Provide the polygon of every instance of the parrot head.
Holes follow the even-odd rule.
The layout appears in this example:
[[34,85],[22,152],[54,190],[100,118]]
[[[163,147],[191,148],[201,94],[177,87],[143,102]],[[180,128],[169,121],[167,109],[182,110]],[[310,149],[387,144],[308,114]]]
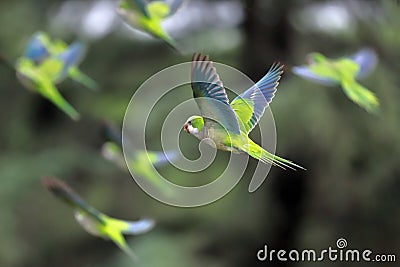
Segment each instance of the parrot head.
[[326,61],[326,57],[323,55],[319,53],[312,53],[308,55],[307,56],[307,60],[308,64],[319,63],[325,62]]
[[202,129],[204,125],[204,122],[203,117],[199,116],[191,116],[191,117],[187,119],[186,123],[185,123],[183,128],[186,132],[195,136],[199,135],[198,134]]

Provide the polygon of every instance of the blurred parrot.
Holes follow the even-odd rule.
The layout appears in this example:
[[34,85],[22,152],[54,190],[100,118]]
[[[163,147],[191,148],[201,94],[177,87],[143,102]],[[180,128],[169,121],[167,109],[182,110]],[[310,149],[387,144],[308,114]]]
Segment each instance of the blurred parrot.
[[79,64],[83,55],[85,48],[83,44],[79,42],[75,42],[68,46],[61,40],[51,40],[49,36],[43,32],[36,32],[30,39],[22,57],[18,58],[15,68],[17,72],[17,76],[21,83],[27,88],[37,92],[49,100],[66,113],[74,120],[78,120],[80,116],[78,112],[61,96],[55,85],[63,81],[66,77],[70,77],[76,81],[81,83],[88,87],[93,89],[97,88],[97,84],[78,69]]
[[157,0],[153,1],[141,0],[121,0],[117,8],[117,12],[126,23],[133,28],[143,31],[151,35],[164,41],[172,47],[172,48],[177,49],[176,43],[163,29],[161,25],[162,21],[168,17],[176,13],[185,0]]
[[[149,183],[153,185],[160,191],[166,195],[171,196],[172,192],[167,189],[161,181],[157,172],[152,167],[161,167],[168,164],[170,160],[175,160],[178,156],[178,151],[168,151],[164,152],[160,151],[152,151],[138,150],[133,152],[133,156],[129,160],[129,168],[134,174],[146,179]],[[101,152],[104,158],[113,162],[122,169],[126,169],[127,165],[122,150],[122,142],[121,133],[115,129],[112,125],[106,123],[104,129],[108,139],[112,140],[103,144]]]
[[[24,54],[24,58],[25,57],[32,60],[37,64],[41,63],[42,61],[50,56],[55,56],[62,53],[68,49],[68,45],[63,41],[59,39],[55,39],[51,40],[47,34],[43,32],[36,32],[32,37],[29,42]],[[83,44],[81,44],[82,48],[79,54],[76,54],[77,59],[75,60],[73,65],[68,68],[68,77],[77,82],[80,83],[90,89],[95,90],[99,87],[96,82],[85,74],[79,70],[78,66],[82,58],[85,51]]]
[[69,68],[76,63],[82,47],[81,43],[73,43],[62,53],[55,55],[51,55],[39,61],[40,56],[34,58],[34,60],[26,57],[22,57],[17,60],[15,68],[17,73],[17,77],[22,84],[28,89],[33,90],[49,100],[73,119],[77,121],[80,117],[79,113],[63,98],[55,86],[58,83],[64,80],[68,73]]
[[112,241],[129,256],[132,260],[136,260],[136,256],[127,244],[123,235],[135,235],[145,233],[149,231],[154,227],[155,223],[153,220],[148,219],[144,219],[136,221],[128,221],[116,219],[108,216],[88,205],[76,192],[65,183],[53,177],[43,177],[42,182],[43,186],[55,196],[60,199],[73,208],[76,221],[84,228],[84,230],[93,235]]
[[293,169],[298,168],[304,169],[304,168],[290,161],[272,154],[253,142],[248,136],[249,132],[256,126],[264,112],[265,108],[269,105],[276,92],[279,81],[283,72],[283,65],[277,63],[272,65],[269,71],[262,79],[249,89],[234,99],[230,105],[223,85],[213,65],[208,56],[204,56],[198,53],[195,53],[192,60],[191,83],[194,97],[200,110],[201,116],[192,116],[188,118],[183,128],[186,132],[202,140],[212,141],[217,149],[238,153],[244,152],[248,154],[252,157],[264,163],[268,163],[285,169],[285,167]]
[[297,75],[306,79],[323,85],[332,86],[341,85],[344,92],[350,100],[357,104],[368,112],[375,113],[379,110],[379,102],[376,96],[370,91],[357,82],[358,79],[361,79],[368,75],[375,67],[377,63],[377,55],[372,49],[365,48],[350,56],[336,59],[330,59],[319,53],[313,53],[308,56],[308,64],[300,66],[293,67],[292,71]]

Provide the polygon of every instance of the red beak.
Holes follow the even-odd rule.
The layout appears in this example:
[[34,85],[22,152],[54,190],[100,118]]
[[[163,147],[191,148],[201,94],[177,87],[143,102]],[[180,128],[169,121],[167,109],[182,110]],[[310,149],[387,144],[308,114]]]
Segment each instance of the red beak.
[[183,128],[185,132],[189,133],[188,126],[188,125],[189,124],[185,123]]

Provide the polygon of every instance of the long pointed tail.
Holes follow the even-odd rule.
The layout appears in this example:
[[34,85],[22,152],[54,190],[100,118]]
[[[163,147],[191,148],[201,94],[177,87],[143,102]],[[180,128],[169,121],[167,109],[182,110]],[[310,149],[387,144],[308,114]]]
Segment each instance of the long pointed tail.
[[136,255],[132,250],[127,244],[125,240],[123,244],[115,242],[116,245],[134,262],[136,262],[138,261],[138,257]]
[[251,156],[267,164],[271,164],[274,166],[280,167],[280,168],[284,169],[288,168],[293,170],[300,169],[306,170],[305,168],[292,162],[292,161],[282,158],[271,153],[261,147],[255,143],[253,141],[249,140],[249,144],[246,148],[248,149],[244,150]]
[[109,238],[135,262],[138,260],[137,257],[128,245],[122,234],[128,234],[135,235],[144,233],[150,231],[154,227],[155,223],[153,220],[148,219],[144,219],[136,221],[128,221],[112,218],[107,216],[105,220],[107,226],[106,231]]
[[342,86],[345,93],[353,102],[357,104],[361,107],[365,109],[367,112],[375,114],[379,111],[379,101],[373,92],[364,87],[356,81],[347,79],[342,82]]

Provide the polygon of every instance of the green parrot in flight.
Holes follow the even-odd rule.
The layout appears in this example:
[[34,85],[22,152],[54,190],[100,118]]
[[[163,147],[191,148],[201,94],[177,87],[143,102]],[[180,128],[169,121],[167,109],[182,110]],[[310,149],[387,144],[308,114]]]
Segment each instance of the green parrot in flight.
[[117,12],[126,23],[133,28],[140,30],[164,41],[173,48],[177,49],[175,41],[171,38],[169,34],[165,32],[161,25],[162,21],[176,13],[185,0],[157,0],[153,1],[141,0],[121,0],[117,8]]
[[371,49],[365,48],[348,57],[344,57],[336,59],[330,59],[319,53],[313,53],[307,56],[308,61],[308,65],[297,66],[292,68],[293,73],[308,80],[324,85],[331,86],[335,86],[340,85],[348,98],[370,113],[376,113],[379,108],[379,102],[375,94],[357,82],[358,80],[367,76],[375,67],[377,63],[377,54]]
[[18,79],[26,88],[38,93],[50,101],[72,118],[74,120],[78,120],[80,117],[79,113],[64,99],[57,89],[55,85],[56,84],[64,80],[69,68],[74,62],[77,54],[81,48],[79,43],[71,44],[68,49],[62,53],[57,55],[48,57],[39,63],[35,63],[35,61],[23,56],[17,60],[15,67]]
[[[68,49],[68,45],[64,41],[60,39],[51,39],[46,33],[42,32],[36,32],[32,37],[29,42],[24,54],[24,57],[28,58],[32,60],[37,64],[38,64],[48,57],[57,55],[62,53]],[[99,87],[96,82],[81,71],[78,67],[78,65],[83,57],[86,49],[80,49],[80,54],[76,55],[77,59],[74,64],[69,67],[68,72],[68,77],[90,89],[95,90]],[[84,47],[82,44],[82,48]]]
[[269,105],[276,92],[279,81],[283,72],[283,65],[277,63],[272,65],[269,71],[262,79],[249,89],[237,97],[229,104],[228,98],[221,80],[208,56],[204,56],[198,53],[195,53],[192,60],[191,85],[196,102],[200,110],[201,116],[192,116],[188,118],[183,128],[186,132],[196,137],[201,140],[205,139],[215,145],[217,149],[239,153],[244,152],[248,154],[252,157],[262,162],[283,168],[289,168],[293,169],[298,168],[304,169],[304,168],[290,161],[272,154],[253,142],[248,136],[249,132],[256,126],[264,112],[265,108]]
[[50,101],[63,111],[73,119],[77,121],[80,117],[79,113],[65,100],[56,88],[56,84],[61,83],[66,77],[70,77],[75,80],[89,87],[94,88],[98,85],[83,73],[77,67],[83,55],[85,49],[83,44],[79,42],[75,42],[68,46],[62,40],[51,40],[48,35],[42,32],[36,32],[31,38],[23,55],[16,62],[15,67],[18,79],[26,88],[38,93]]
[[148,219],[144,219],[136,221],[128,221],[116,219],[108,216],[102,213],[89,205],[71,188],[65,183],[53,177],[42,177],[42,185],[55,196],[63,201],[74,209],[74,216],[77,222],[89,233],[107,240],[111,240],[133,260],[136,260],[136,256],[127,244],[124,235],[136,235],[148,232],[154,227],[155,223],[153,220]]
[[[157,173],[152,167],[161,167],[166,165],[170,162],[178,158],[178,151],[165,151],[167,152],[158,151],[138,150],[133,152],[133,154],[128,163],[133,175],[137,175],[143,178],[167,196],[171,196],[172,192],[162,183]],[[121,133],[110,124],[106,123],[104,126],[104,131],[107,138],[111,140],[104,143],[101,150],[104,158],[114,163],[122,169],[127,170],[127,165],[122,150],[122,142]]]

